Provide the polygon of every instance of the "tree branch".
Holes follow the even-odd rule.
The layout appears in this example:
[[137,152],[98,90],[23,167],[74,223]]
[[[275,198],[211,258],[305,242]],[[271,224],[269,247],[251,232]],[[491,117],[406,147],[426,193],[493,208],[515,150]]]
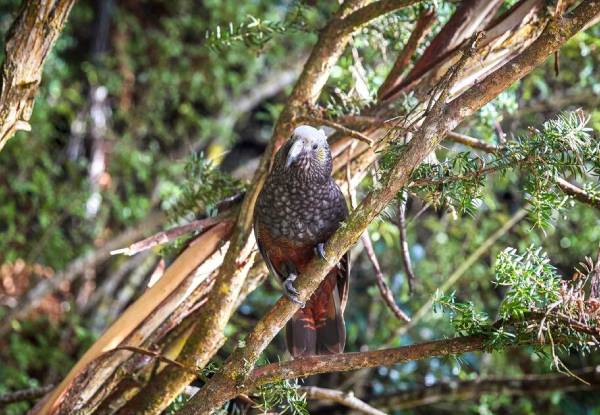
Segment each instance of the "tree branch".
[[572,371],[574,375],[589,383],[589,386],[573,376],[557,373],[538,375],[529,375],[513,378],[497,378],[479,379],[467,381],[454,381],[441,382],[434,385],[374,398],[368,402],[380,407],[398,410],[412,408],[448,401],[467,400],[476,398],[484,394],[505,394],[509,395],[534,394],[556,391],[592,390],[600,389],[600,366],[595,366]]
[[212,217],[208,218],[196,220],[184,225],[177,226],[166,231],[162,231],[154,235],[132,244],[126,247],[110,251],[110,255],[125,254],[123,255],[131,256],[138,253],[169,242],[185,234],[198,231],[203,231],[212,226],[222,221],[222,217]]
[[369,22],[374,19],[389,13],[411,5],[420,2],[420,0],[380,0],[371,3],[355,11],[344,18],[344,29],[353,31],[359,27]]
[[408,317],[404,311],[400,309],[396,303],[391,290],[385,281],[383,274],[373,248],[370,236],[366,230],[361,238],[368,257],[373,266],[375,273],[376,280],[381,296],[388,307],[397,318],[407,323],[411,321],[410,317]]
[[313,386],[306,387],[301,387],[299,392],[306,394],[307,399],[324,400],[335,402],[347,407],[368,415],[386,415],[385,412],[379,410],[359,399],[351,392],[345,392],[337,390],[324,388]]
[[5,45],[5,60],[2,67],[2,81],[0,95],[0,151],[17,130],[31,131],[29,120],[32,114],[35,96],[40,83],[44,64],[49,53],[62,30],[75,0],[60,0],[50,1],[28,0],[23,2],[21,9],[18,16],[13,23],[8,33]]
[[51,390],[55,385],[48,385],[37,388],[31,388],[14,391],[5,393],[0,396],[0,407],[13,403],[23,401],[31,400],[39,398],[43,396]]
[[300,378],[323,373],[352,371],[359,369],[390,365],[428,358],[452,355],[481,350],[485,347],[485,338],[477,336],[468,336],[449,339],[438,340],[394,348],[362,352],[346,353],[334,355],[304,357],[287,362],[270,364],[258,367],[252,371],[244,385],[243,391],[251,390],[258,386],[278,380]]

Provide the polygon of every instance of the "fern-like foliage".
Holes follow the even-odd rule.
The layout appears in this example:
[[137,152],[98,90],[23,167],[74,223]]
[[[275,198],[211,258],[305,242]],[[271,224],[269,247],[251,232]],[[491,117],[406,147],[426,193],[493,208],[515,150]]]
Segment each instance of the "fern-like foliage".
[[[244,191],[244,184],[217,168],[212,161],[204,157],[203,153],[193,153],[189,158],[184,170],[184,177],[175,202],[168,207],[167,215],[171,223],[183,223],[191,221],[203,216],[211,217],[218,214],[218,206],[220,202]],[[181,237],[161,247],[161,255],[166,258],[176,255],[194,235],[187,235],[187,237]]]
[[185,168],[185,177],[178,200],[170,210],[169,214],[173,220],[178,220],[182,218],[195,218],[200,212],[208,216],[213,216],[217,214],[217,203],[242,191],[244,187],[242,183],[216,167],[212,161],[204,157],[202,153],[195,153],[191,155]]
[[539,248],[531,247],[519,254],[514,248],[506,248],[497,258],[495,270],[495,284],[507,288],[498,310],[498,320],[493,324],[486,313],[478,310],[472,302],[458,302],[454,293],[447,295],[437,294],[433,310],[447,314],[454,329],[462,335],[481,335],[486,337],[489,349],[497,349],[516,344],[535,343],[547,344],[551,347],[552,362],[558,370],[565,367],[556,355],[555,350],[569,351],[576,350],[582,354],[600,346],[600,337],[597,330],[600,323],[600,316],[598,312],[598,299],[590,297],[586,286],[597,271],[589,258],[582,265],[583,270],[578,270],[574,279],[568,280],[562,279],[555,267],[551,265],[547,255]]
[[257,408],[265,413],[273,409],[277,409],[278,413],[283,414],[288,413],[294,415],[309,415],[305,394],[299,393],[299,386],[297,380],[281,380],[276,382],[271,383],[260,386],[255,392],[257,403]]
[[235,44],[242,44],[250,49],[260,50],[271,40],[276,36],[292,30],[302,31],[307,29],[307,20],[305,16],[306,10],[306,6],[299,2],[294,4],[290,11],[282,21],[276,21],[249,15],[242,22],[236,23],[230,22],[224,26],[218,25],[212,30],[207,31],[205,36],[208,47],[213,50],[220,51]]
[[498,311],[499,317],[504,320],[523,319],[527,313],[533,310],[540,310],[545,309],[558,300],[560,285],[560,277],[541,248],[530,247],[523,254],[519,254],[514,248],[507,248],[498,255],[495,270],[496,284],[508,288]]
[[[545,122],[540,130],[532,129],[526,137],[518,137],[498,149],[495,153],[481,157],[476,157],[467,152],[457,154],[437,164],[424,163],[415,170],[412,177],[414,181],[413,187],[423,198],[437,207],[448,206],[461,213],[473,214],[478,207],[487,175],[496,172],[503,174],[510,169],[520,168],[524,175],[524,186],[530,219],[534,225],[543,228],[550,225],[553,215],[563,207],[568,199],[556,185],[556,179],[561,176],[576,176],[581,177],[591,174],[596,176],[600,175],[600,146],[586,126],[588,119],[583,113],[577,111],[560,114],[556,119]],[[390,149],[388,157],[397,157],[401,148],[397,146]]]

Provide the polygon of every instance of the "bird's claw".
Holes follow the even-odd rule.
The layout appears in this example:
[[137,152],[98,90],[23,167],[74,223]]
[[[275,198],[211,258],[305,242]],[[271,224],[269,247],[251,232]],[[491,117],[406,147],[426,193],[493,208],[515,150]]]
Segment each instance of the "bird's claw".
[[325,252],[324,247],[324,243],[319,243],[315,246],[314,251],[315,249],[315,254],[320,258],[324,260],[326,260]]
[[301,306],[303,309],[306,304],[299,299],[299,292],[295,288],[292,283],[297,279],[297,275],[293,273],[290,273],[287,278],[283,283],[283,289],[285,296],[295,303]]

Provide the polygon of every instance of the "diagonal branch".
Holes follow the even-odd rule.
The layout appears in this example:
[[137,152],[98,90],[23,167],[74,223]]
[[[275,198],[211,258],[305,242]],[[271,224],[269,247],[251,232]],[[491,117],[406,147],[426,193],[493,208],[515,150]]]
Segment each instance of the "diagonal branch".
[[401,51],[387,77],[378,90],[377,95],[379,100],[386,100],[389,91],[394,89],[403,81],[403,74],[418,46],[423,39],[428,35],[436,17],[436,9],[433,7],[422,11],[408,40],[402,51]]
[[180,237],[181,236],[193,232],[200,232],[222,221],[222,218],[218,217],[210,217],[203,219],[195,220],[187,224],[174,227],[165,231],[163,231],[139,241],[133,243],[126,247],[110,251],[110,255],[116,255],[121,254],[131,256],[143,251],[150,249],[158,245],[162,245]]
[[391,290],[385,280],[373,248],[371,238],[366,230],[361,239],[368,257],[375,271],[376,281],[381,295],[389,309],[390,309],[397,318],[408,323],[412,320],[400,309],[396,303]]

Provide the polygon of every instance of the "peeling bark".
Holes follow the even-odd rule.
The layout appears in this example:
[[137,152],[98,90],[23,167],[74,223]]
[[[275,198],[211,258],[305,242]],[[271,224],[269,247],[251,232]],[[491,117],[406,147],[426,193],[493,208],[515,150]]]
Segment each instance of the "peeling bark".
[[62,30],[75,0],[28,0],[23,2],[18,16],[12,25],[7,35],[5,50],[5,60],[2,67],[2,84],[0,94],[0,151],[17,130],[30,131],[29,121],[32,113],[36,93],[41,81],[43,66],[52,47]]

